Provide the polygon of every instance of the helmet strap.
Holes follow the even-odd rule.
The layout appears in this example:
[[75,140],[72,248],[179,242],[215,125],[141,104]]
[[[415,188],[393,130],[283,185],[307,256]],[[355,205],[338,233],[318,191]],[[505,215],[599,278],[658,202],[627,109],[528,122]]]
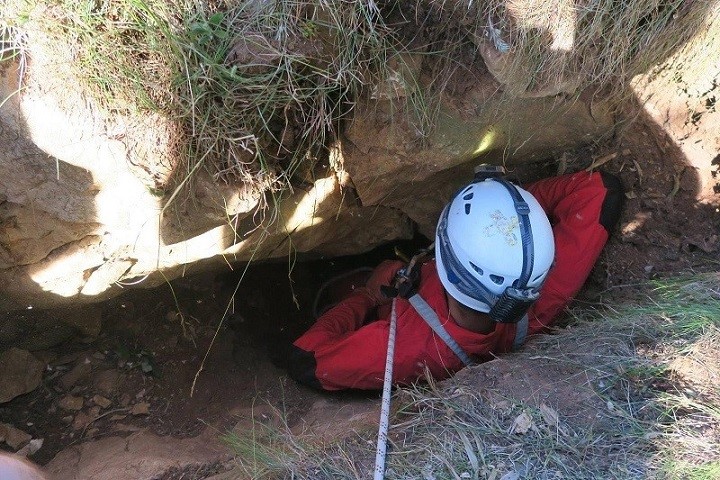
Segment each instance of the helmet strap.
[[505,187],[508,191],[513,201],[516,212],[518,216],[520,229],[523,255],[522,271],[520,276],[511,287],[507,287],[490,310],[489,315],[493,320],[499,323],[517,323],[539,296],[539,292],[532,288],[527,287],[534,264],[534,254],[532,230],[529,216],[530,210],[529,206],[515,186],[506,180],[498,177],[491,178]]

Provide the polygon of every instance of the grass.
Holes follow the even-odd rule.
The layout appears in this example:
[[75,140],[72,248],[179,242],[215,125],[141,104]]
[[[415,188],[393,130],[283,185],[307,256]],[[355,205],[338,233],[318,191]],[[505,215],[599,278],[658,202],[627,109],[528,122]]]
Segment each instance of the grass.
[[[440,95],[452,87],[452,76],[471,73],[470,65],[484,40],[507,52],[501,67],[505,93],[534,95],[567,80],[573,84],[570,94],[588,87],[622,86],[688,42],[718,17],[710,2],[632,0],[628,2],[601,0],[567,8],[532,0],[524,3],[493,0],[466,3],[453,1],[407,3],[327,0],[292,0],[276,2],[161,0],[120,0],[112,2],[87,2],[79,0],[8,0],[0,11],[0,26],[6,39],[30,39],[34,49],[40,44],[63,61],[61,74],[85,91],[110,115],[157,113],[176,127],[175,152],[179,166],[170,185],[160,185],[158,191],[171,192],[165,203],[171,203],[200,169],[208,169],[218,181],[251,183],[263,191],[282,192],[304,179],[324,160],[329,143],[335,140],[363,92],[373,92],[372,85],[390,85],[401,71],[403,94],[395,109],[405,111],[419,139],[430,134],[440,109]],[[408,66],[406,52],[421,55],[421,66]]]
[[700,466],[688,464],[680,462],[670,462],[667,466],[667,473],[670,478],[674,478],[688,480],[714,480],[720,477],[720,462],[715,461],[709,464]]
[[218,181],[242,181],[259,185],[261,189],[280,190],[289,186],[300,165],[316,162],[327,142],[327,135],[335,136],[361,86],[383,71],[392,37],[387,32],[374,2],[295,1],[277,2],[191,2],[187,0],[125,0],[97,4],[75,0],[35,1],[8,4],[0,19],[8,32],[27,30],[35,41],[42,37],[46,48],[72,52],[70,75],[110,114],[158,112],[183,131],[175,152],[186,166],[175,174],[175,184],[182,186],[201,168],[207,168]]
[[[556,335],[542,337],[506,359],[505,365],[516,366],[494,383],[490,365],[468,368],[449,381],[397,391],[393,401],[396,408],[390,432],[391,446],[387,464],[387,479],[543,478],[584,479],[713,479],[720,473],[720,317],[720,276],[716,274],[695,275],[657,282],[644,300],[601,310],[575,310],[576,322]],[[235,451],[239,465],[272,465],[272,471],[246,473],[252,478],[369,478],[374,456],[374,439],[354,435],[319,446],[281,426],[267,430],[264,438],[226,438]],[[528,377],[542,380],[528,388],[543,401],[531,401],[521,388]],[[522,377],[528,367],[539,376]],[[575,392],[585,393],[567,404]],[[549,382],[549,389],[543,390],[543,382]]]

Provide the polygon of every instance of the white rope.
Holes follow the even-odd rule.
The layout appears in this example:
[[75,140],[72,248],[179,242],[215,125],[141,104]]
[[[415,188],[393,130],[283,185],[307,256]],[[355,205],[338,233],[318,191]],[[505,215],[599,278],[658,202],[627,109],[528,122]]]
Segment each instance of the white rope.
[[374,475],[374,480],[383,480],[385,472],[385,465],[387,442],[389,426],[389,420],[391,397],[391,389],[393,369],[394,352],[397,320],[396,315],[396,297],[392,302],[392,308],[388,339],[388,344],[384,376],[383,391],[381,405],[381,412],[378,435]]

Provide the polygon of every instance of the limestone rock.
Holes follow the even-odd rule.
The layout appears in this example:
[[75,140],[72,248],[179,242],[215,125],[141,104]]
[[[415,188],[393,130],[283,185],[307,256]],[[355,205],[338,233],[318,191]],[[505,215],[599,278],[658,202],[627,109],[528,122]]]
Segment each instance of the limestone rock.
[[164,473],[179,470],[188,465],[209,464],[229,460],[228,448],[220,442],[215,429],[208,429],[196,438],[179,439],[170,437],[160,437],[146,431],[135,432],[126,438],[112,437],[69,447],[58,453],[46,468],[52,480],[114,480],[120,478],[162,478]]
[[71,370],[60,378],[60,385],[66,390],[70,390],[75,384],[84,382],[89,376],[92,369],[90,362],[85,359],[81,359],[79,363],[74,366]]
[[33,455],[39,451],[42,447],[44,443],[44,439],[32,439],[23,447],[17,451],[17,455],[28,457],[27,456]]
[[20,395],[30,392],[40,385],[45,364],[36,359],[32,354],[27,351],[16,348],[11,348],[0,355],[0,403],[7,402]]
[[59,407],[65,410],[72,411],[77,411],[81,410],[84,404],[84,400],[82,397],[67,395],[63,397],[58,401]]
[[102,408],[108,408],[111,404],[112,406],[112,401],[105,397],[100,395],[97,395],[93,396],[92,401],[97,405]]
[[98,390],[102,394],[109,396],[112,396],[116,391],[119,385],[123,382],[125,377],[116,370],[114,368],[109,370],[104,370],[99,372],[93,376],[93,382],[94,388]]
[[150,404],[147,402],[139,402],[132,407],[131,412],[132,414],[136,416],[147,415],[150,413],[149,410]]
[[[497,87],[479,83],[460,98],[443,97],[434,129],[427,138],[419,139],[414,126],[401,120],[408,113],[387,101],[370,102],[359,106],[342,148],[341,157],[363,206],[380,205],[397,208],[418,224],[421,232],[432,239],[436,222],[443,206],[458,187],[472,178],[474,166],[481,163],[502,164],[508,167],[551,156],[556,153],[590,141],[612,131],[614,120],[609,106],[593,100],[590,96],[566,101],[556,98],[499,98],[493,95]],[[388,122],[394,123],[394,128],[385,128]]]
[[16,428],[10,424],[0,423],[0,441],[4,441],[9,446],[16,451],[32,439],[32,436],[19,429]]

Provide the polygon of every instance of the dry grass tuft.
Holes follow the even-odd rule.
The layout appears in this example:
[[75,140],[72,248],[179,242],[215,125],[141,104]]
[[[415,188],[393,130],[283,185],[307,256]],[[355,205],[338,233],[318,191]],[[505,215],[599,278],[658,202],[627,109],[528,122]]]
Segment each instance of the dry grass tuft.
[[[441,93],[457,88],[456,80],[483,63],[500,80],[499,89],[509,94],[534,96],[561,93],[573,95],[588,86],[622,88],[635,74],[646,71],[718,22],[718,3],[649,0],[576,2],[527,0],[522,2],[486,1],[397,2],[310,0],[272,2],[161,0],[126,0],[90,3],[78,0],[7,0],[0,11],[0,26],[6,39],[47,37],[58,51],[73,53],[68,81],[80,84],[111,115],[118,112],[158,113],[179,126],[178,152],[185,167],[176,172],[176,184],[184,185],[200,167],[208,169],[219,180],[252,182],[269,191],[290,187],[301,169],[309,172],[325,154],[327,142],[335,138],[360,95],[393,75],[390,65],[402,65],[405,52],[414,52],[424,59],[420,71],[411,72],[402,99],[420,138],[432,131]],[[3,52],[18,41],[3,42]],[[689,49],[686,55],[695,56],[698,50]]]
[[178,154],[184,159],[185,169],[176,172],[176,184],[182,185],[200,168],[207,168],[217,180],[249,182],[270,190],[288,188],[300,165],[314,165],[323,154],[327,139],[336,135],[361,87],[383,71],[391,38],[373,1],[353,3],[297,0],[282,2],[193,2],[186,0],[128,0],[94,3],[72,0],[26,2],[9,2],[0,13],[0,22],[8,33],[22,32],[62,52],[71,51],[72,57],[68,81],[79,84],[109,116],[119,113],[140,115],[152,111],[177,124],[183,133]]
[[[720,331],[720,275],[699,275],[655,284],[650,296],[640,303],[595,311],[576,311],[577,322],[557,335],[540,337],[520,352],[500,361],[469,368],[446,382],[399,391],[394,400],[397,410],[391,426],[387,479],[537,478],[542,479],[635,479],[639,478],[716,479],[720,466],[720,391],[717,374]],[[340,444],[305,449],[287,428],[273,429],[271,444],[255,437],[245,448],[236,448],[239,463],[276,465],[284,458],[282,468],[274,471],[274,478],[369,478],[372,467],[374,440],[350,438]],[[527,378],[536,378],[535,383],[527,386]]]

